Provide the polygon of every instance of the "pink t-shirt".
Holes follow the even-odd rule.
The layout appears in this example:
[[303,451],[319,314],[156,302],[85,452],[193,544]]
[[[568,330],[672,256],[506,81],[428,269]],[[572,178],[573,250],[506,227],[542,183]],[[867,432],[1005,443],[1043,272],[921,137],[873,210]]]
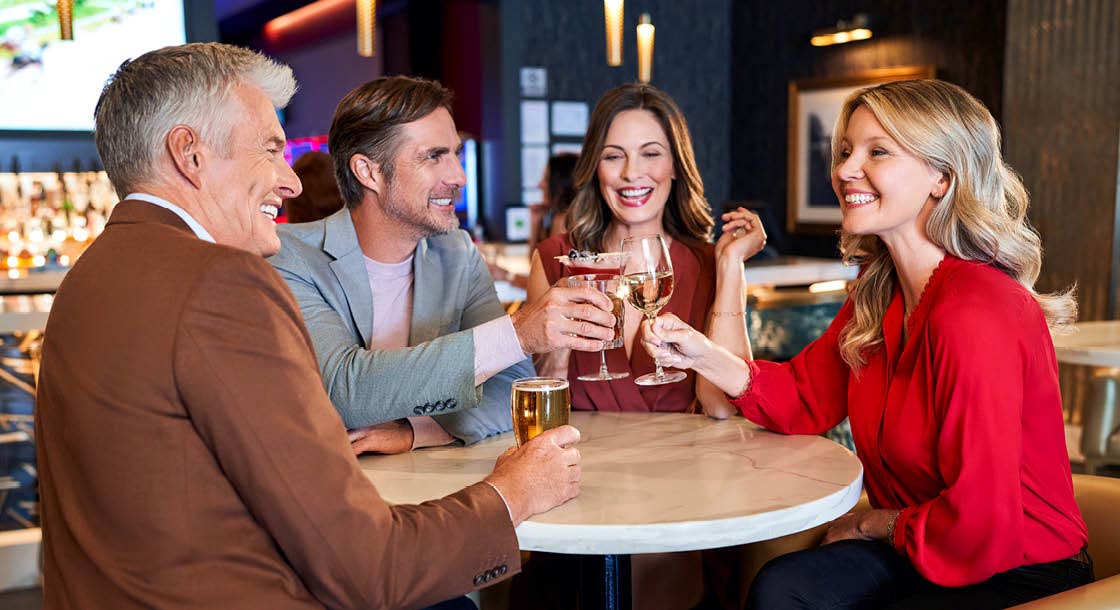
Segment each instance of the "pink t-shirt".
[[[407,347],[411,325],[413,294],[413,256],[399,263],[383,263],[364,257],[373,303],[373,324],[369,349],[391,350]],[[527,357],[522,350],[511,320],[507,315],[473,328],[475,384],[479,385],[494,375]],[[408,417],[414,433],[413,448],[446,444],[454,439],[429,416]]]

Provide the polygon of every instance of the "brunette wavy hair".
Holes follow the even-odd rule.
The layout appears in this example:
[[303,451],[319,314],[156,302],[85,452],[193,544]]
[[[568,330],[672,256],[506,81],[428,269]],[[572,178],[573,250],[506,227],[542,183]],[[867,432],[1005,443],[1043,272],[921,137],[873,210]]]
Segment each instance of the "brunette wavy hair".
[[696,164],[690,134],[683,114],[668,94],[648,84],[630,83],[609,90],[599,99],[593,111],[574,173],[576,194],[569,210],[567,224],[573,245],[578,249],[598,251],[611,250],[601,242],[614,217],[601,193],[598,178],[598,167],[608,131],[615,117],[624,110],[645,109],[654,115],[668,138],[676,175],[665,209],[662,226],[669,237],[694,247],[710,240],[714,222],[710,206],[704,195],[703,182]]

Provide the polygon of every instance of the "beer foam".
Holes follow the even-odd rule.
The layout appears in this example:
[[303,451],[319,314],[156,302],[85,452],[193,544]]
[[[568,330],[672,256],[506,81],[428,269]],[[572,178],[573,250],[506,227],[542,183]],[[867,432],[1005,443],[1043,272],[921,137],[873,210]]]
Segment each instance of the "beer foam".
[[520,391],[531,392],[545,392],[569,388],[569,383],[566,379],[552,378],[527,378],[515,380],[513,387]]

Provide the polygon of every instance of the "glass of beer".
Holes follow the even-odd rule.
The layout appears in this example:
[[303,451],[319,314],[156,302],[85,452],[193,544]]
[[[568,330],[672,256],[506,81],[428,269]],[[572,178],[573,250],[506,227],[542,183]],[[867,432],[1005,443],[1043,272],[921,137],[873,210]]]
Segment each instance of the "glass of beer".
[[516,379],[512,384],[511,393],[511,403],[512,419],[517,445],[521,446],[544,431],[568,424],[570,411],[570,399],[569,384],[566,379],[542,377]]
[[586,274],[570,276],[567,280],[568,287],[588,287],[604,293],[610,300],[612,304],[612,312],[615,317],[614,336],[610,341],[605,342],[600,352],[600,367],[596,373],[580,375],[576,378],[583,381],[606,381],[628,377],[629,373],[625,371],[617,372],[609,371],[606,363],[605,354],[607,349],[614,349],[623,346],[624,338],[623,332],[624,324],[624,304],[627,289],[620,276],[613,274]]

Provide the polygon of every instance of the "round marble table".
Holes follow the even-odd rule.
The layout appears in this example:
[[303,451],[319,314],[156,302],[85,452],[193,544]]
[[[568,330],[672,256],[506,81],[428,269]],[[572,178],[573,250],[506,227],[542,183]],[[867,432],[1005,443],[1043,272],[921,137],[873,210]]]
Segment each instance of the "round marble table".
[[[850,451],[823,437],[778,435],[739,418],[719,422],[700,415],[672,414],[574,412],[570,422],[582,432],[582,494],[565,504],[524,522],[516,530],[521,549],[606,556],[716,548],[770,539],[810,529],[844,514],[858,501],[862,487],[862,465]],[[363,457],[358,462],[384,498],[391,503],[416,503],[444,496],[484,478],[492,468],[496,457],[515,442],[509,432],[471,446],[427,449],[399,455]]]
[[1072,333],[1052,335],[1058,361],[1063,363],[1104,367],[1120,367],[1120,321],[1094,321],[1077,323]]

